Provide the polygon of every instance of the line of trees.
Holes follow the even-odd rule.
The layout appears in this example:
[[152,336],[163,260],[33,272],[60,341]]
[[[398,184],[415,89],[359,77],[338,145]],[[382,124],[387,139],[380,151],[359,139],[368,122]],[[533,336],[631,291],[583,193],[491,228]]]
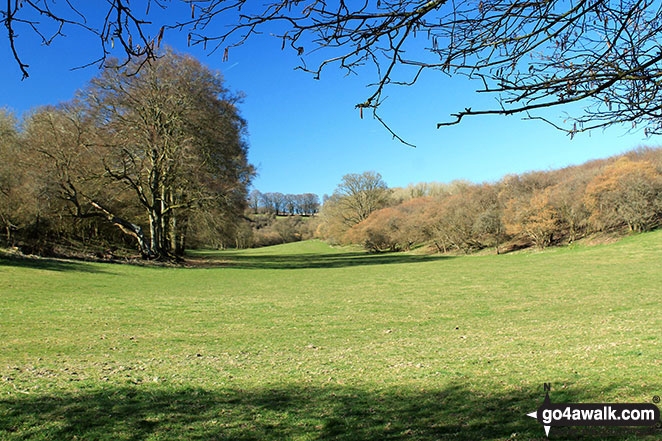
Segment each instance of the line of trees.
[[318,195],[312,193],[296,194],[286,194],[275,192],[262,193],[257,190],[253,190],[249,195],[248,200],[248,204],[253,214],[263,213],[279,215],[296,215],[311,216],[315,214],[319,211],[320,204]]
[[134,245],[144,258],[169,259],[182,254],[186,246],[199,244],[216,245],[232,236],[246,203],[247,188],[254,173],[247,159],[245,124],[237,109],[239,98],[225,88],[221,75],[206,68],[192,57],[166,51],[161,58],[145,63],[141,60],[124,63],[114,60],[70,102],[33,109],[20,123],[8,112],[0,113],[0,217],[7,244],[24,246],[46,254],[57,242],[80,243],[100,242],[111,246]]
[[[379,203],[371,206],[370,213],[362,218],[348,215],[351,207],[356,205],[357,196],[344,192],[346,178],[321,211],[322,223],[318,229],[319,236],[341,243],[357,243],[372,251],[407,250],[416,245],[428,243],[440,252],[456,251],[470,252],[493,246],[497,253],[527,246],[546,247],[550,245],[569,243],[596,232],[639,232],[658,228],[662,223],[662,149],[642,148],[620,156],[548,172],[536,172],[507,176],[495,183],[474,184],[460,181],[445,185],[441,184],[411,186],[406,189],[386,189],[386,185],[379,185]],[[376,189],[363,186],[357,192],[363,199],[374,198]],[[374,183],[382,180],[378,174],[368,173]]]
[[243,221],[238,229],[234,246],[238,248],[246,248],[267,246],[309,239],[313,238],[319,221],[316,215],[320,208],[319,197],[314,193],[294,194],[285,194],[277,192],[262,193],[257,190],[252,190],[248,196],[246,214]]

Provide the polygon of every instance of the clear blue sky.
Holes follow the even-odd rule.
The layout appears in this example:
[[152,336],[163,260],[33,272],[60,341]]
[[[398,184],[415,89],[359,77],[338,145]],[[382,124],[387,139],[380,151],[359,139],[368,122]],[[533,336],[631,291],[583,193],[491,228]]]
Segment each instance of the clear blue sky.
[[[418,146],[414,149],[397,142],[370,115],[361,120],[354,104],[364,101],[370,93],[365,87],[374,77],[348,76],[333,67],[323,73],[321,80],[314,80],[311,75],[294,70],[299,60],[290,50],[280,51],[281,41],[263,35],[230,52],[228,61],[222,62],[222,52],[210,55],[198,47],[186,48],[186,35],[171,31],[165,35],[164,42],[180,51],[192,53],[210,67],[222,71],[228,87],[247,96],[240,110],[248,123],[250,151],[249,158],[259,171],[253,186],[263,192],[276,191],[287,193],[332,193],[343,174],[371,170],[380,172],[390,187],[425,181],[447,182],[458,178],[478,182],[496,180],[505,174],[561,167],[622,152],[641,145],[659,145],[657,138],[645,139],[641,133],[627,135],[625,127],[579,135],[573,140],[542,122],[523,121],[518,117],[477,117],[465,120],[461,125],[436,130],[436,122],[448,120],[450,114],[465,107],[486,107],[493,99],[472,93],[479,85],[429,72],[413,87],[391,88],[381,113],[399,135]],[[98,70],[95,66],[73,71],[69,69],[94,59],[98,51],[94,38],[83,39],[79,31],[67,30],[68,38],[57,40],[50,48],[43,47],[26,31],[21,32],[18,45],[25,60],[30,66],[30,78],[22,81],[18,67],[12,62],[6,37],[0,38],[0,55],[5,62],[0,71],[0,107],[8,107],[19,115],[35,106],[69,100]],[[154,12],[149,15],[157,22],[160,17]],[[560,109],[547,114],[560,116]]]

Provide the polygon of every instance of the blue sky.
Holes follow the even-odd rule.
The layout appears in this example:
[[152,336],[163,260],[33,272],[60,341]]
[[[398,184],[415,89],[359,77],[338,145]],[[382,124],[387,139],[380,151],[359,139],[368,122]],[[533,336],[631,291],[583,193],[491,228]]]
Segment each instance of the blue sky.
[[[299,60],[290,50],[280,51],[281,42],[268,36],[260,36],[229,52],[229,61],[222,62],[222,53],[210,54],[197,47],[187,48],[185,34],[172,31],[165,35],[163,42],[182,52],[192,53],[210,67],[222,71],[229,89],[242,92],[247,96],[240,108],[248,124],[250,149],[249,158],[259,171],[253,186],[263,192],[276,191],[287,193],[332,193],[344,174],[372,170],[379,172],[390,187],[425,181],[447,182],[458,178],[477,182],[497,180],[505,174],[557,168],[619,153],[641,145],[659,145],[657,138],[645,139],[642,133],[628,134],[623,126],[576,136],[573,140],[542,122],[523,121],[518,117],[475,117],[455,126],[437,129],[435,123],[448,120],[450,114],[466,107],[479,108],[494,103],[492,97],[479,96],[472,91],[481,85],[429,71],[415,86],[390,88],[381,115],[399,135],[418,147],[410,148],[392,139],[389,133],[367,114],[362,120],[354,106],[371,95],[366,85],[374,79],[367,70],[356,76],[348,76],[333,67],[323,72],[320,80],[295,69]],[[94,38],[86,38],[79,32],[69,29],[66,38],[57,40],[51,47],[44,47],[26,31],[20,33],[18,43],[22,56],[30,66],[30,77],[22,82],[19,68],[13,63],[6,38],[0,38],[0,55],[5,62],[0,71],[0,107],[8,107],[19,115],[35,106],[69,100],[99,69],[93,66],[78,71],[70,69],[94,59],[98,52]],[[557,109],[546,114],[551,117],[562,118],[561,110]],[[149,16],[157,22],[160,17],[153,11]]]

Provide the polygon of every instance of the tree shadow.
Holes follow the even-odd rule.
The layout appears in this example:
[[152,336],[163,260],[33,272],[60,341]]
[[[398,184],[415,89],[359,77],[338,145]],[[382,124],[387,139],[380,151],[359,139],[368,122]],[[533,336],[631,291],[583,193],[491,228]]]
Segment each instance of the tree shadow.
[[[169,390],[156,387],[118,387],[52,396],[17,396],[0,400],[0,437],[4,440],[98,440],[140,440],[144,439],[179,440],[271,440],[297,439],[357,441],[406,440],[546,440],[543,427],[525,414],[537,409],[543,400],[542,391],[487,392],[478,394],[460,385],[429,390],[394,388],[376,391],[342,386],[316,387],[291,385],[275,388],[206,390],[202,389]],[[552,436],[557,439],[596,440],[660,439],[661,429],[612,428],[589,428],[552,428]],[[582,394],[564,391],[564,402],[582,402]]]
[[26,268],[42,270],[62,272],[67,271],[73,271],[91,273],[106,273],[107,271],[102,270],[99,266],[88,263],[46,258],[35,258],[16,256],[0,253],[0,267],[11,267]]
[[336,268],[356,266],[394,264],[419,263],[437,261],[452,258],[448,256],[434,255],[416,255],[400,253],[371,254],[363,252],[346,252],[342,253],[331,253],[323,254],[311,253],[275,255],[255,255],[240,253],[224,253],[220,255],[206,257],[207,262],[222,261],[225,266],[242,269],[292,269],[315,268]]

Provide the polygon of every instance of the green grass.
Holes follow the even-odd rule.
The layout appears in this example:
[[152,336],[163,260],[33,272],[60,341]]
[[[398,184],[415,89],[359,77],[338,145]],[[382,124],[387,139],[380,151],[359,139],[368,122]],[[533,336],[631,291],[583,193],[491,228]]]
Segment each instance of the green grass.
[[[583,402],[647,402],[662,392],[660,331],[662,327],[662,235],[661,231],[626,238],[617,243],[497,256],[440,257],[409,254],[366,254],[354,248],[333,248],[316,240],[255,250],[195,253],[210,260],[206,268],[164,268],[45,260],[29,261],[0,257],[0,440],[107,440],[216,439],[380,440],[384,439],[545,440],[541,425],[524,415],[536,409],[543,399],[542,382],[552,382],[552,401]],[[552,428],[551,439],[661,439],[661,433]]]

